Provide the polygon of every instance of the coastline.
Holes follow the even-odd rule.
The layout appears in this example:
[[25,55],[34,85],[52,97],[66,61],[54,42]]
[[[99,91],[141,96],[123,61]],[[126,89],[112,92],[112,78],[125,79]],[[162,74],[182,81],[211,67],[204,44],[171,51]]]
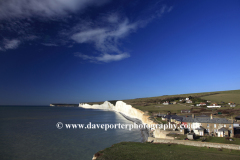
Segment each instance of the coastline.
[[[106,101],[101,105],[95,105],[97,104],[92,105],[79,103],[79,107],[85,108],[88,109],[98,109],[105,110],[114,111],[118,113],[126,119],[134,123],[139,124],[144,124],[142,120],[143,119],[137,118],[137,116],[136,115],[140,115],[139,118],[145,114],[141,111],[140,110],[140,114],[137,114],[139,112],[133,112],[134,110],[135,108],[132,110],[133,107],[131,105],[127,105],[127,104],[121,101],[117,101],[116,106],[107,101]],[[149,135],[150,130],[147,128],[142,128],[140,129],[141,135],[141,142],[143,143],[148,141]],[[96,160],[98,156],[95,154],[94,153],[92,160]],[[130,116],[129,115],[131,112],[135,113],[134,115]],[[128,116],[127,114],[126,116],[126,111],[128,112]],[[151,121],[151,124],[155,122]],[[121,108],[119,107],[122,106]],[[125,112],[125,113],[121,113],[124,112]]]
[[[143,125],[157,125],[157,123],[151,120],[149,115],[147,115],[142,111],[131,106],[122,101],[117,101],[115,106],[109,102],[107,101],[106,100],[103,104],[99,105],[97,104],[91,105],[84,103],[79,103],[79,107],[90,109],[99,109],[115,111],[119,113],[123,114],[129,118],[130,119],[137,119],[141,121]],[[171,139],[175,139],[172,137],[167,136],[167,134],[171,132],[162,130],[159,128],[152,128],[153,130],[153,134],[151,135],[155,138],[160,138]],[[148,136],[150,135],[146,134],[144,135]]]
[[[150,130],[146,128],[145,129],[143,128],[140,129],[142,139],[141,142],[145,142],[148,141],[148,137],[151,136],[149,134]],[[128,116],[127,116],[124,114],[120,112],[118,113],[121,114],[124,118],[137,124],[143,124],[142,121],[136,118],[132,118]]]

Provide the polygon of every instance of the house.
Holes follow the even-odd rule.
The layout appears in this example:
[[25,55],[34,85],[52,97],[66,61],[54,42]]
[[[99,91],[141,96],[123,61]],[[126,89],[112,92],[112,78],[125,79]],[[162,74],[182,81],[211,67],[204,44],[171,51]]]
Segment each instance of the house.
[[207,103],[208,103],[212,102],[208,100]]
[[236,104],[234,102],[230,101],[228,104],[230,105],[231,104]]
[[184,135],[187,134],[187,129],[183,128],[182,129],[180,125],[180,131],[179,129],[180,133],[180,134]]
[[235,134],[240,134],[240,122],[234,122],[233,126],[234,128],[234,134],[237,135]]
[[163,120],[175,123],[177,124],[181,124],[182,120],[183,117],[176,115],[165,115],[162,117],[162,121]]
[[235,119],[237,122],[240,122],[240,115],[238,116],[236,116]]
[[236,107],[236,104],[231,101],[228,103],[230,106],[231,107]]
[[[193,113],[192,117],[183,117],[182,122],[182,126],[189,129],[190,132],[192,130],[195,134],[200,136],[207,135],[222,137],[229,136],[233,137],[234,135],[233,120],[228,120],[224,118],[213,118],[212,113],[210,117],[195,117]],[[189,127],[190,126],[192,127]]]
[[199,128],[195,128],[194,133],[197,135],[204,136],[204,132],[206,129],[201,126],[197,127]]
[[201,101],[200,106],[203,106],[207,104],[203,102],[202,102]]
[[233,127],[235,128],[239,128],[240,127],[240,123],[238,122],[234,122]]
[[192,101],[190,100],[186,100],[186,103],[192,103]]
[[181,110],[181,113],[191,113],[191,111],[189,110]]
[[201,104],[196,104],[196,106],[205,106],[207,104],[203,102],[199,103]]
[[162,104],[164,105],[169,105],[169,101],[167,101]]
[[218,128],[217,134],[218,132],[218,137],[224,137],[225,135],[228,136],[229,132],[228,134],[228,129],[224,127],[223,127],[219,129]]
[[222,107],[217,104],[218,103],[213,103],[209,106],[206,107],[209,108],[219,108]]
[[186,101],[190,100],[188,99],[190,98],[186,98]]
[[174,102],[171,102],[171,104],[176,104],[175,100]]

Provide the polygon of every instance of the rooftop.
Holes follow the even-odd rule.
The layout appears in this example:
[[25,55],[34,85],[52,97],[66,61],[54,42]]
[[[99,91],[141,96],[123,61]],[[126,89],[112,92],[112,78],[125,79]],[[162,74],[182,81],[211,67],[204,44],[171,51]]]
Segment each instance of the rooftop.
[[240,119],[240,115],[239,115],[234,118]]
[[183,117],[182,121],[185,122],[191,122],[206,123],[221,123],[230,124],[233,122],[224,118],[215,118],[211,119],[210,117],[198,117],[194,118],[190,117]]

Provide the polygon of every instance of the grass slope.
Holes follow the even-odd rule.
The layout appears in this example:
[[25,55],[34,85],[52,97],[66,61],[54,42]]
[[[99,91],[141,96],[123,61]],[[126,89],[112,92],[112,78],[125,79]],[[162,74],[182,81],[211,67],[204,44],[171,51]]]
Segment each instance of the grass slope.
[[[199,97],[204,100],[209,100],[212,102],[221,103],[222,101],[226,103],[230,102],[231,101],[237,104],[237,107],[233,108],[235,109],[240,109],[240,90],[232,90],[230,91],[226,91],[210,92],[196,93],[186,94],[172,95],[168,95],[156,97],[151,97],[134,99],[124,100],[123,101],[133,106],[134,107],[143,111],[156,112],[154,113],[160,112],[160,113],[168,111],[179,113],[181,110],[186,109],[191,109],[191,104],[183,104],[167,105],[165,106],[162,104],[155,103],[167,98],[176,97],[181,97],[185,98],[190,96],[195,97]],[[230,109],[230,107],[226,107],[222,109]]]
[[231,91],[225,91],[219,92],[219,94],[207,96],[200,97],[203,99],[205,99],[215,102],[222,102],[220,101],[229,102],[231,101],[237,104],[240,104],[240,90],[235,90]]
[[[169,95],[154,97],[141,98],[133,99],[123,100],[124,102],[133,106],[134,107],[143,111],[147,111],[157,113],[167,113],[165,112],[170,111],[173,113],[180,113],[181,110],[185,109],[189,109],[193,108],[190,105],[192,104],[181,104],[181,103],[173,105],[165,105],[157,103],[167,98],[176,97],[180,97],[185,98],[190,96],[195,97],[199,97],[204,100],[209,100],[212,102],[214,102],[221,104],[222,101],[225,102],[224,106],[229,106],[225,103],[227,103],[231,101],[237,104],[236,108],[224,107],[220,109],[219,109],[221,113],[221,110],[229,110],[229,112],[233,112],[234,113],[233,117],[240,114],[240,90],[231,90],[229,91],[223,91],[211,92],[195,93],[183,94],[173,95]],[[101,104],[104,102],[91,102],[93,103],[88,103],[91,104]],[[117,101],[112,101],[110,102],[114,103]],[[198,109],[195,107],[194,107],[194,108]],[[217,109],[216,112],[218,112]]]
[[223,160],[230,159],[240,159],[240,152],[236,150],[221,149],[223,150],[219,151],[220,150],[215,148],[197,147],[189,146],[173,144],[155,144],[149,143],[127,142],[120,142],[122,143],[115,144],[111,147],[99,152],[101,156],[96,159],[99,160],[147,160],[145,159],[150,160],[163,159],[167,160],[178,159],[196,159],[194,160],[213,159]]

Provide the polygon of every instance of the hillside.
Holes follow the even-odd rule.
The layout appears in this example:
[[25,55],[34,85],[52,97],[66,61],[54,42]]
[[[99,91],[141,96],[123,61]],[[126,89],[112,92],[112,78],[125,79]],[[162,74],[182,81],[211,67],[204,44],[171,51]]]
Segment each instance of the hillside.
[[[228,117],[238,115],[240,115],[240,90],[232,90],[228,91],[207,92],[197,93],[182,94],[174,95],[168,95],[153,97],[141,98],[133,99],[121,100],[128,104],[132,105],[134,107],[143,111],[147,111],[151,113],[165,113],[169,111],[180,114],[181,110],[187,109],[192,111],[192,113],[200,114],[204,113],[205,114],[215,114],[219,112],[223,112],[223,114],[217,116],[222,117]],[[226,106],[218,109],[209,109],[205,106],[206,107],[196,107],[196,103],[197,104],[201,102],[206,102],[208,101],[212,101],[206,104],[208,104],[208,105],[212,103],[217,103],[222,106]],[[187,97],[191,97],[193,101],[193,103],[188,104],[179,102],[179,99],[186,99]],[[169,101],[171,102],[175,100],[176,104],[165,105],[161,104],[165,101]],[[234,102],[237,105],[234,108],[230,107],[227,103],[231,102],[230,101]],[[91,104],[101,104],[104,102],[91,102],[93,103],[88,103]],[[115,102],[117,101],[113,101],[111,102]]]
[[239,159],[240,155],[239,151],[237,150],[221,149],[202,147],[198,147],[188,146],[173,144],[155,144],[149,143],[127,142],[120,142],[122,143],[115,144],[110,147],[103,150],[95,154],[96,157],[98,157],[97,160],[123,160],[121,159],[130,160],[143,160],[147,159],[150,160],[163,159],[167,160],[178,159],[200,159],[198,160],[207,159],[216,159],[220,160],[231,159]]
[[190,97],[188,96],[196,97],[200,97],[203,99],[205,99],[218,103],[222,101],[226,101],[227,102],[232,101],[238,104],[240,104],[240,90],[232,90],[228,91],[224,91],[210,92],[194,93],[184,94],[172,95],[168,95],[153,97],[141,98],[125,100],[123,101],[128,103],[145,102],[151,102],[156,101],[163,100],[167,98],[174,97]]
[[[143,111],[147,111],[151,113],[167,113],[165,112],[170,111],[173,113],[177,113],[179,114],[183,109],[187,109],[192,111],[196,113],[204,113],[208,114],[221,112],[225,113],[223,115],[219,115],[220,117],[224,116],[228,117],[233,115],[239,115],[240,113],[240,90],[232,90],[228,91],[207,92],[199,93],[182,94],[174,95],[169,95],[154,97],[140,98],[136,99],[122,100],[125,102],[130,105]],[[205,107],[196,107],[196,104],[202,102],[206,102],[208,101],[212,101],[207,104],[216,103],[217,103],[222,106],[226,106],[219,109],[209,109]],[[193,97],[191,98],[195,101],[194,102],[189,104],[185,103],[179,103],[178,99],[184,99],[188,97]],[[163,105],[162,103],[165,101],[174,101],[178,104]],[[227,103],[231,101],[235,103],[236,103],[236,107],[232,108]]]

